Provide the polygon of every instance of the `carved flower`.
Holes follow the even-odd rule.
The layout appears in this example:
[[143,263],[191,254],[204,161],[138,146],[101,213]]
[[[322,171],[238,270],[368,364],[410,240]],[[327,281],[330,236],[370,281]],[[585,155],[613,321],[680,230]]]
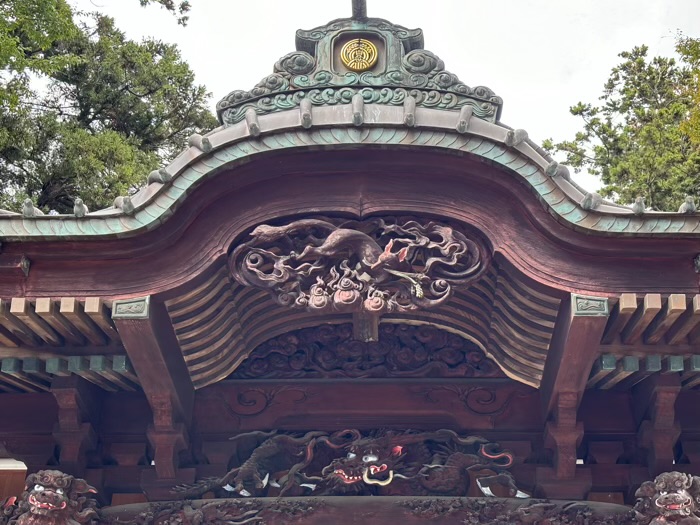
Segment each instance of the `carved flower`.
[[315,68],[315,59],[308,53],[301,51],[296,51],[286,55],[277,61],[274,67],[275,73],[281,73],[285,72],[294,75],[308,74]]
[[403,64],[406,70],[412,73],[418,73],[427,74],[436,71],[444,71],[444,62],[431,52],[424,50],[414,50],[406,54],[403,60]]

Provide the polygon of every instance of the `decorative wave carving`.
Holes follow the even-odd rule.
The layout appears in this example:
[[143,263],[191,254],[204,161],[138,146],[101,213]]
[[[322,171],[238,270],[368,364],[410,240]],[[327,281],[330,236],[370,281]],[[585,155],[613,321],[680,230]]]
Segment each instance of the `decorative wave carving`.
[[[408,95],[416,99],[416,104],[421,107],[447,110],[465,107],[472,107],[474,116],[488,120],[494,120],[498,108],[492,103],[461,97],[455,93],[432,90],[396,88],[381,88],[367,87],[361,88],[343,87],[341,88],[332,88],[288,91],[271,95],[271,90],[265,95],[254,96],[247,92],[238,91],[230,94],[230,105],[220,113],[224,125],[231,125],[243,120],[248,109],[252,108],[260,115],[297,108],[303,99],[309,99],[313,106],[349,104],[355,94],[360,93],[365,103],[381,104],[395,106],[402,106]],[[273,75],[265,79],[265,83],[272,84],[284,81]]]

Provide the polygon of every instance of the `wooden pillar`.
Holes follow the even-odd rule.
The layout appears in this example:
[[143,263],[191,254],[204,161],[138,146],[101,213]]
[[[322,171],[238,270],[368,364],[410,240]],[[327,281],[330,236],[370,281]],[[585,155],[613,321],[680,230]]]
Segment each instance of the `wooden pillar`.
[[577,421],[577,412],[585,390],[588,376],[594,361],[599,352],[601,338],[609,315],[607,298],[571,294],[569,300],[562,301],[544,371],[541,387],[544,416],[547,422],[545,429],[545,446],[553,451],[553,468],[541,468],[537,470],[536,492],[546,497],[583,499],[592,484],[589,469],[577,467],[577,449],[583,437],[584,431],[583,424]]
[[[164,304],[160,302],[151,301],[150,296],[134,299],[114,301],[112,317],[152,410],[153,422],[148,429],[148,438],[154,450],[155,473],[146,471],[142,480],[142,485],[152,499],[168,496],[167,488],[177,483],[190,481],[192,474],[179,472],[179,453],[189,448],[189,425],[191,420],[194,397],[194,388]],[[158,486],[162,489],[162,494],[158,495]]]

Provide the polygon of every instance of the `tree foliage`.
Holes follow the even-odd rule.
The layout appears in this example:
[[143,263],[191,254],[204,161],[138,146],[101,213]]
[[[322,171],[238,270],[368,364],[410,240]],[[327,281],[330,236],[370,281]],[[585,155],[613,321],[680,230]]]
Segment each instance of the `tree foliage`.
[[[14,38],[15,48],[3,51],[0,90],[0,208],[17,209],[22,200],[29,197],[42,209],[70,213],[78,195],[92,209],[108,207],[116,196],[133,192],[144,183],[148,173],[172,159],[184,146],[188,135],[216,127],[216,120],[207,108],[208,94],[204,87],[196,84],[193,72],[182,59],[176,46],[150,39],[139,42],[128,40],[109,17],[95,14],[77,19],[60,0],[10,0],[8,12],[15,20],[15,29],[8,23],[0,27],[0,37]],[[152,0],[171,10],[177,10],[173,2]],[[39,27],[33,27],[30,18],[39,14]],[[34,11],[27,11],[25,4],[32,4]],[[31,89],[32,84],[41,84],[41,89]],[[62,7],[51,11],[47,4]]]
[[688,95],[692,102],[688,119],[683,124],[682,128],[689,136],[695,144],[700,144],[700,39],[695,39],[683,36],[681,36],[678,41],[677,50],[681,56],[684,62],[690,66],[692,73],[692,79],[687,89]]
[[697,110],[697,91],[693,94],[693,86],[697,81],[697,65],[683,59],[680,63],[672,58],[657,57],[649,58],[646,45],[618,55],[624,60],[613,69],[597,105],[580,102],[571,108],[571,113],[583,119],[583,128],[572,140],[555,143],[549,139],[543,146],[550,151],[565,153],[567,162],[577,171],[583,169],[600,176],[603,183],[601,194],[623,203],[632,203],[638,195],[644,197],[647,205],[660,210],[675,210],[687,195],[696,194],[700,188],[700,147],[691,140],[692,131],[688,125],[691,114]]
[[150,4],[158,4],[169,11],[178,16],[178,23],[182,25],[186,25],[189,17],[188,16],[191,6],[190,2],[187,0],[174,1],[176,0],[139,0],[142,6],[146,6]]

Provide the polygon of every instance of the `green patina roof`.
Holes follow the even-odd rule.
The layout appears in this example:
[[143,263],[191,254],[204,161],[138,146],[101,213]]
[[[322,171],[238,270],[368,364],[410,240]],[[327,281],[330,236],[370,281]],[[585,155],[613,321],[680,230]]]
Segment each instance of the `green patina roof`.
[[[568,179],[568,172],[528,139],[524,130],[513,130],[499,123],[502,101],[488,87],[471,88],[449,73],[437,55],[423,49],[422,31],[408,29],[380,19],[366,18],[360,0],[356,1],[355,18],[337,20],[311,31],[297,31],[296,51],[281,57],[271,74],[249,91],[233,91],[218,103],[217,112],[222,125],[205,137],[193,136],[190,145],[171,165],[150,175],[148,185],[119,208],[102,210],[82,216],[26,216],[0,210],[0,240],[80,239],[129,236],[155,228],[172,214],[193,188],[226,167],[268,152],[289,149],[355,147],[370,145],[426,147],[469,153],[498,163],[521,177],[560,222],[587,233],[639,235],[700,235],[700,214],[647,212],[636,216],[631,209],[604,202],[587,194]],[[376,39],[384,46],[383,59],[374,70],[360,73],[344,70],[334,63],[334,46],[356,35]]]

